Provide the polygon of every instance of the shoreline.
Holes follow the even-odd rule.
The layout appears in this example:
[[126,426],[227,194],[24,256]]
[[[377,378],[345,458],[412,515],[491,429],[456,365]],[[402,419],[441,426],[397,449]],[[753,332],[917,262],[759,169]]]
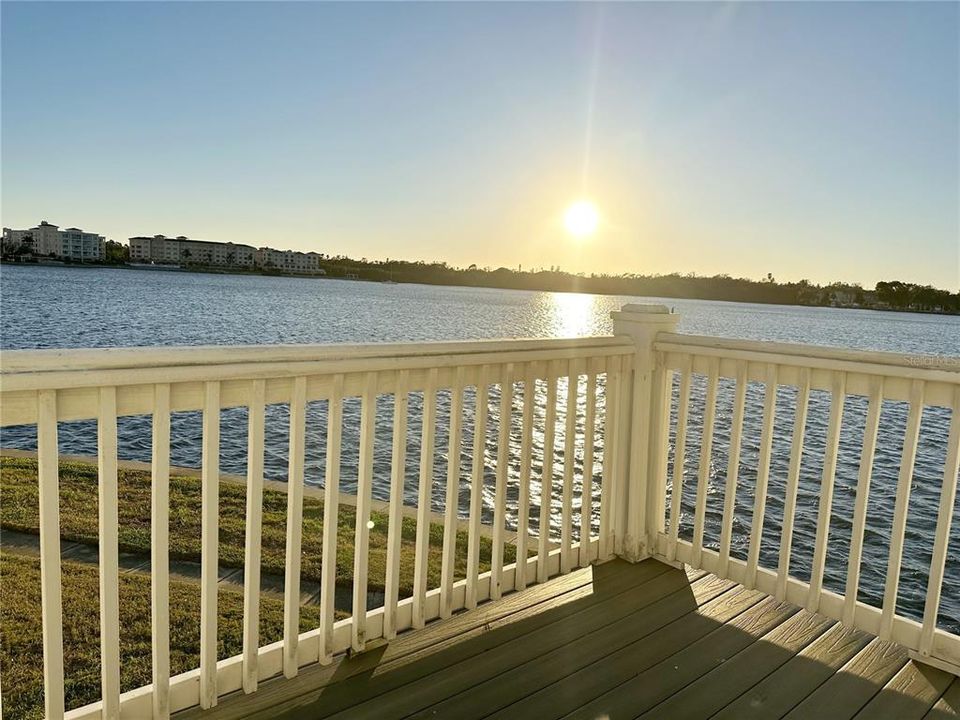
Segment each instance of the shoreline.
[[[770,305],[816,309],[853,310],[956,317],[960,316],[960,311],[938,310],[867,306],[816,304],[795,302],[767,301],[760,299],[739,299],[686,295],[652,295],[640,293],[603,292],[573,287],[519,287],[512,285],[485,283],[464,283],[432,281],[428,278],[414,279],[389,277],[379,278],[358,276],[348,277],[343,275],[271,272],[264,272],[224,268],[200,267],[155,268],[135,267],[129,264],[85,263],[34,263],[3,261],[0,266],[49,267],[85,269],[111,269],[147,272],[167,272],[257,277],[269,277],[360,282],[383,284],[403,284],[478,289],[579,294],[600,296],[653,297],[669,300],[682,300]],[[375,269],[381,274],[387,271]],[[367,268],[359,267],[362,272]]]

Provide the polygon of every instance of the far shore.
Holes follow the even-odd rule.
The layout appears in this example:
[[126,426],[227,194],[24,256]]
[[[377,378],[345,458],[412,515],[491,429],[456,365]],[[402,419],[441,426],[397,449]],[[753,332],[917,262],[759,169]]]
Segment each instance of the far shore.
[[[415,284],[433,286],[578,294],[775,305],[802,307],[956,316],[960,315],[960,304],[954,299],[957,309],[929,307],[899,307],[877,302],[823,301],[798,301],[789,294],[791,289],[800,287],[803,283],[781,283],[730,278],[726,276],[704,277],[675,275],[638,277],[634,282],[656,284],[649,288],[624,286],[632,281],[624,277],[574,275],[557,270],[530,272],[500,268],[495,270],[471,268],[463,270],[436,263],[363,263],[347,259],[331,259],[323,264],[324,274],[188,265],[175,267],[140,267],[124,263],[19,262],[3,260],[1,266],[131,270],[146,272],[166,272],[326,280],[359,281],[389,284]],[[833,287],[807,284],[806,288],[820,298]],[[692,291],[671,292],[661,285],[671,281],[683,287],[692,286]],[[844,288],[856,287],[839,283]],[[875,292],[864,290],[871,297]]]

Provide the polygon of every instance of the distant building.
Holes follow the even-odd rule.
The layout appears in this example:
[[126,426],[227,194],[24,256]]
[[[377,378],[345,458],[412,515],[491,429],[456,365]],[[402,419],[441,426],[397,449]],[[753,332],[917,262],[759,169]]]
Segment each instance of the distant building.
[[92,233],[88,233],[78,228],[69,228],[60,232],[61,246],[61,258],[83,261],[88,260],[105,260],[105,237]]
[[276,269],[284,272],[322,275],[326,274],[324,270],[320,268],[320,254],[313,252],[303,252],[288,250],[282,251],[264,247],[256,250],[255,261],[257,266],[266,269]]
[[3,228],[2,246],[4,254],[22,252],[43,257],[53,257],[77,261],[102,261],[105,257],[105,237],[94,233],[89,233],[77,228],[62,230],[57,226],[43,220],[38,226],[25,230]]
[[131,262],[186,265],[190,264],[219,267],[275,269],[282,272],[308,274],[326,274],[320,267],[321,255],[313,252],[283,251],[265,247],[258,249],[248,245],[191,239],[184,236],[170,237],[156,235],[151,237],[141,236],[129,238],[129,256]]
[[256,250],[252,246],[239,244],[199,240],[192,239],[182,236],[171,238],[161,235],[150,237],[139,236],[129,238],[130,258],[131,262],[148,262],[164,264],[194,264],[219,267],[231,267],[250,268],[254,267]]

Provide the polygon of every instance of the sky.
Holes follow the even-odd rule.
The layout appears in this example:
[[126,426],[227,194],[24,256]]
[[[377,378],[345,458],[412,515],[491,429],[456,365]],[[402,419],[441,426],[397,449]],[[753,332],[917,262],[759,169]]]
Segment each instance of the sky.
[[[129,236],[164,234],[362,257],[444,261],[458,266],[559,267],[570,272],[688,273],[874,283],[889,278],[960,290],[960,4],[951,2],[649,3],[619,4],[536,3],[4,2],[0,5],[2,225],[25,229],[44,219],[125,241]],[[601,226],[589,239],[572,238],[563,228],[563,209],[583,197],[599,208]]]

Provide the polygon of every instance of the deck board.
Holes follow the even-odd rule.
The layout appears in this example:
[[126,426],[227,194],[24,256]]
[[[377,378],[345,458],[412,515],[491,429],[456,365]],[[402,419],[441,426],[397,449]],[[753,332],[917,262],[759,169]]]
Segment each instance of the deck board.
[[937,702],[953,680],[954,676],[930,666],[917,663],[910,660],[888,683],[855,717],[859,720],[904,720],[921,719]]
[[782,717],[832,676],[869,641],[869,636],[860,631],[835,624],[825,633],[760,683],[715,715],[718,720],[762,719]]
[[720,626],[699,640],[573,712],[571,718],[619,717],[633,717],[648,710],[725,662],[727,658],[746,648],[761,636],[787,621],[798,611],[797,607],[767,597],[732,620]]
[[855,716],[893,677],[909,660],[907,651],[897,644],[875,638],[841,669],[806,698],[786,717],[790,720],[802,720],[813,717],[825,717],[847,720]]
[[[728,660],[672,695],[641,717],[646,718],[666,717],[675,718],[706,718],[718,711],[775,671],[823,633],[833,624],[830,620],[806,611],[800,611]],[[823,717],[823,715],[812,715],[809,717]]]
[[578,683],[577,673],[592,674],[591,665],[606,658],[613,650],[632,642],[655,642],[654,635],[672,618],[683,618],[701,606],[730,591],[732,584],[707,576],[685,589],[662,597],[635,617],[608,626],[580,642],[567,645],[550,654],[535,657],[508,677],[494,677],[423,711],[422,717],[440,717],[455,711],[461,718],[535,716],[537,701],[544,700],[549,705],[553,705],[558,694],[562,697],[566,685]]
[[[664,593],[674,590],[669,596],[677,608],[683,608],[689,591],[686,578],[678,573],[666,573],[639,586],[594,603],[588,608],[532,632],[522,632],[522,625],[515,623],[503,628],[496,638],[486,638],[496,649],[495,653],[472,654],[461,662],[451,663],[448,655],[437,655],[427,661],[434,671],[427,675],[419,674],[415,682],[405,684],[383,694],[376,679],[365,688],[363,678],[344,690],[348,693],[377,693],[371,699],[330,717],[345,718],[369,711],[372,716],[405,717],[456,696],[458,718],[470,717],[471,704],[462,700],[458,694],[473,692],[475,688],[490,680],[504,685],[510,679],[499,677],[506,674],[526,683],[528,676],[525,663],[543,667],[551,657],[563,656],[572,648],[582,648],[585,643],[604,644],[604,637],[613,634],[632,636],[641,633],[653,603],[664,600]],[[326,706],[312,717],[328,717]],[[504,689],[498,687],[498,697],[503,697]],[[691,605],[686,611],[692,611],[696,607]]]
[[960,678],[954,678],[952,682],[939,700],[929,712],[924,716],[924,720],[951,720],[960,716]]
[[700,571],[676,570],[651,559],[634,565],[617,560],[566,575],[405,634],[357,656],[339,658],[332,666],[303,668],[296,680],[268,679],[254,695],[233,694],[212,710],[180,713],[177,718],[259,718],[263,720],[430,717],[435,718],[609,718],[803,718],[955,718],[960,704],[960,681],[945,672],[909,661],[905,649]]

